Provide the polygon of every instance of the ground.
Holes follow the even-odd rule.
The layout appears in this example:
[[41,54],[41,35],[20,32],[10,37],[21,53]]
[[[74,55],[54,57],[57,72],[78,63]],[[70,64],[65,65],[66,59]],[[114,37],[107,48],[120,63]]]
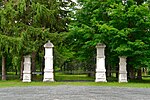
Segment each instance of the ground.
[[14,87],[0,88],[0,100],[135,100],[149,100],[150,96],[150,88],[130,88],[116,87],[98,86],[77,86],[63,85],[59,85],[57,86],[37,86],[19,87]]

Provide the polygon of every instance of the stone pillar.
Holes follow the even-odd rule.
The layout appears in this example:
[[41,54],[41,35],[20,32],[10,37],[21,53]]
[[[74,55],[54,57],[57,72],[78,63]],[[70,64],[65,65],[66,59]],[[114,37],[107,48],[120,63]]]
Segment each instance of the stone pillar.
[[24,64],[23,77],[23,82],[31,82],[31,56],[29,55],[25,56],[24,57]]
[[96,47],[97,49],[97,56],[96,69],[96,78],[95,82],[107,82],[106,78],[106,74],[105,63],[105,56],[104,52],[106,45],[98,43]]
[[49,42],[44,45],[45,49],[45,64],[44,73],[44,77],[43,82],[53,82],[54,80],[53,67],[53,49],[54,45],[49,41],[47,41]]
[[127,82],[127,77],[126,64],[126,57],[124,56],[120,56],[119,59],[120,59],[119,66],[119,82]]

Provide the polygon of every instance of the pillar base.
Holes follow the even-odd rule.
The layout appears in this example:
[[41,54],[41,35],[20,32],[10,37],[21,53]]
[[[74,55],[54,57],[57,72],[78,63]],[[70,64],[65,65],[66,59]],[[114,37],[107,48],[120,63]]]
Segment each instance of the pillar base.
[[22,82],[31,82],[31,74],[27,73],[23,73],[23,78]]
[[47,70],[44,74],[44,77],[43,82],[54,82],[54,74],[53,73],[49,73]]
[[55,82],[54,79],[44,79],[43,82]]
[[22,80],[22,82],[31,82],[31,80]]
[[95,82],[108,82],[106,80],[96,79]]
[[128,82],[127,79],[127,74],[125,73],[123,74],[119,74],[119,83],[123,83],[121,82],[127,83]]
[[96,78],[95,82],[107,82],[106,78],[106,74],[104,73],[96,73]]

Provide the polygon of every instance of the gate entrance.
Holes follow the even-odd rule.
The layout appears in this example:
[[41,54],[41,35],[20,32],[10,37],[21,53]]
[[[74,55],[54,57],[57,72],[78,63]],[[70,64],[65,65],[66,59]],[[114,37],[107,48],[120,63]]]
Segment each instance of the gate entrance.
[[55,68],[55,73],[54,71],[55,75],[55,80],[58,81],[74,81],[72,82],[77,81],[84,81],[82,82],[87,81],[94,81],[95,79],[95,66],[92,67],[94,68],[88,69],[88,66],[83,62],[72,61],[70,62],[66,62],[59,68]]
[[[95,82],[107,82],[106,77],[105,60],[105,56],[104,51],[106,46],[104,44],[100,44],[100,43],[96,45],[97,51],[96,62],[95,66],[89,66],[89,67],[83,62],[79,62],[76,60],[69,61],[64,63],[63,66],[59,67],[58,69],[56,66],[54,71],[53,62],[53,49],[54,45],[49,41],[44,45],[45,49],[45,54],[44,59],[45,57],[45,62],[44,73],[43,82],[47,82],[62,81],[94,81],[95,78]],[[119,59],[120,59],[119,66],[119,82],[127,82],[127,78],[126,63],[126,56],[120,56]],[[24,82],[31,82],[31,61],[30,56],[25,56],[24,61],[23,81]],[[88,62],[91,63],[92,61]],[[95,65],[93,64],[92,64],[90,65]]]

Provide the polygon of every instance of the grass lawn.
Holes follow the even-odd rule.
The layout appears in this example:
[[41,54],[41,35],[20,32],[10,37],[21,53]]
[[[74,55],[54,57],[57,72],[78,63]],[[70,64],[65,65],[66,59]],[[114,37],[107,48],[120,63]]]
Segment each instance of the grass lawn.
[[131,83],[133,82],[126,83],[110,82],[104,83],[88,82],[38,82],[24,83],[18,80],[9,80],[7,81],[0,81],[0,88],[9,87],[15,87],[30,86],[52,86],[63,85],[67,85],[82,86],[113,86],[122,87],[126,87],[137,88],[135,87],[140,88],[150,88],[150,83]]
[[[139,88],[150,88],[150,78],[145,78],[141,81],[136,80],[132,81],[128,80],[130,81],[127,83],[118,83],[116,79],[110,78],[112,79],[108,79],[108,80],[112,80],[105,83],[99,83],[101,82],[97,83],[93,81],[96,79],[92,78],[86,76],[88,75],[64,75],[60,73],[56,74],[55,73],[55,78],[56,82],[42,82],[42,76],[40,76],[39,81],[35,80],[30,83],[23,83],[22,81],[18,80],[11,80],[1,81],[0,79],[0,88],[9,87],[14,87],[31,86],[49,86],[66,85],[83,86],[107,86],[122,87]],[[113,80],[115,81],[112,81]]]
[[77,74],[78,75],[72,74],[67,74],[59,73],[55,73],[55,80],[60,82],[65,81],[94,81],[94,77],[88,77],[87,74],[83,74],[79,75]]

